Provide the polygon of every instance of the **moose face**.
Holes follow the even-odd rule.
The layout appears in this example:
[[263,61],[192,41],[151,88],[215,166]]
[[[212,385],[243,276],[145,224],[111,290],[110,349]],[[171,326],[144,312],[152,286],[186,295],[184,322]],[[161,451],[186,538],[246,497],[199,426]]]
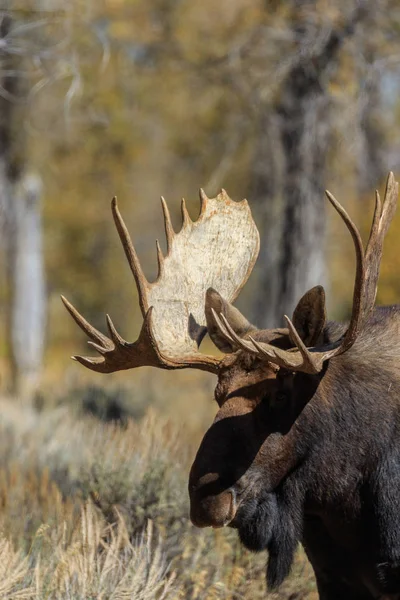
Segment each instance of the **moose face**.
[[[226,355],[221,364],[215,394],[215,399],[219,408],[213,423],[203,438],[190,473],[189,486],[192,522],[199,527],[220,527],[229,525],[238,529],[241,540],[250,550],[262,550],[267,548],[278,516],[274,492],[289,471],[293,470],[300,457],[296,442],[296,420],[317,389],[320,377],[291,372],[243,351]],[[252,339],[287,351],[293,346],[287,330],[270,330],[258,331],[235,309],[211,289],[207,295],[206,311],[210,334],[215,344],[226,352],[233,350],[222,337],[212,321],[212,308],[225,315],[239,336],[251,334]],[[324,300],[322,288],[314,288],[303,298],[293,316],[308,332],[307,337],[318,337],[324,323]],[[311,310],[304,310],[306,297]]]
[[[269,491],[273,491],[290,467],[291,455],[288,451],[288,438],[290,434],[290,422],[284,408],[291,404],[292,394],[292,375],[281,379],[275,370],[239,354],[225,360],[215,393],[219,408],[213,423],[203,438],[190,473],[189,486],[192,522],[199,527],[211,526],[218,527],[229,525],[239,527],[245,544],[255,550],[264,549],[268,543],[269,539],[247,539],[245,523],[254,518],[259,518],[259,509],[264,510],[264,500],[268,502]],[[264,533],[269,529],[263,528]]]

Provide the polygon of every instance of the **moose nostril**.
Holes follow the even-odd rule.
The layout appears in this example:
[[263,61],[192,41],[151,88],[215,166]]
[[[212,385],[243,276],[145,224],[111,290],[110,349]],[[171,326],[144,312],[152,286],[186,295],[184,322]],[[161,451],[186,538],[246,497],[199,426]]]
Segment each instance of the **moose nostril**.
[[224,487],[218,474],[219,473],[208,473],[198,479],[193,481],[189,483],[189,494],[198,500],[199,500],[213,496],[217,496],[226,491],[226,487]]
[[208,474],[202,476],[198,481],[196,487],[198,489],[202,488],[205,486],[215,484],[219,482],[220,478],[218,473],[206,473]]

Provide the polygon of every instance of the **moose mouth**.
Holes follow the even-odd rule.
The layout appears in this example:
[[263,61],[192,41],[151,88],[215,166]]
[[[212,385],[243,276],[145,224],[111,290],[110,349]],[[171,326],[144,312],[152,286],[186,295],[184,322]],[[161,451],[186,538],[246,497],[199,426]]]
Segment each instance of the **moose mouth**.
[[[236,515],[238,506],[235,490],[230,487],[223,492],[216,495],[207,493],[204,497],[192,499],[197,490],[188,489],[191,496],[190,515],[190,519],[195,526],[200,528],[209,527],[216,529],[225,527],[232,523]],[[203,486],[202,491],[204,494],[204,488],[210,488],[215,487],[215,482],[211,481]]]

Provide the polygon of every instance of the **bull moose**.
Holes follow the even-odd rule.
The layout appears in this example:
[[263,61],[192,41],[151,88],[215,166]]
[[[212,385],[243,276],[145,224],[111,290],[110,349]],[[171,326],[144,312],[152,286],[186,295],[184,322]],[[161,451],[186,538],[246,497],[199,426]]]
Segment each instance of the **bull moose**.
[[[100,355],[96,358],[73,357],[85,366],[102,374],[146,365],[169,369],[196,368],[218,375],[215,397],[219,409],[199,448],[190,473],[189,486],[191,520],[197,527],[232,527],[237,529],[241,542],[252,551],[268,550],[267,583],[273,589],[288,576],[297,544],[301,541],[313,566],[321,600],[400,599],[400,306],[374,307],[383,241],[396,208],[398,185],[390,173],[383,203],[376,192],[375,212],[365,252],[359,232],[343,207],[328,191],[327,196],[351,234],[356,254],[356,271],[350,324],[326,321],[324,289],[318,285],[303,295],[284,328],[258,330],[231,304],[250,275],[259,250],[259,236],[246,201],[233,202],[224,191],[212,200],[200,191],[201,213],[193,223],[182,201],[183,226],[179,233],[174,232],[166,203],[162,198],[167,245],[164,257],[157,242],[159,272],[155,282],[147,282],[114,198],[111,211],[137,287],[144,322],[136,343],[125,342],[107,315],[109,338],[91,326],[66,299],[62,301]],[[199,353],[198,348],[207,331],[224,358]]]

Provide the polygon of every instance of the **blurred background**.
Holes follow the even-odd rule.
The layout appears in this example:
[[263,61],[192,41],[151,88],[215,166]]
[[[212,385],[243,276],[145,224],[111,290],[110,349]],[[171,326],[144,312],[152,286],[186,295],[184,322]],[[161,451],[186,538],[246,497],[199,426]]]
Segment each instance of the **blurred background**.
[[[201,0],[0,0],[0,337],[1,453],[0,518],[5,535],[24,556],[29,548],[31,564],[16,586],[37,598],[60,593],[55,547],[74,574],[79,567],[64,557],[56,540],[67,514],[73,543],[91,527],[113,527],[122,513],[131,553],[126,569],[136,571],[138,541],[149,521],[159,528],[167,567],[153,564],[154,554],[142,558],[158,584],[130,597],[235,598],[265,597],[261,562],[242,551],[229,532],[195,532],[187,522],[186,477],[197,443],[216,410],[212,403],[213,376],[200,373],[164,373],[143,369],[102,378],[69,361],[70,354],[85,352],[86,339],[67,314],[58,297],[63,292],[95,326],[104,331],[104,314],[109,312],[122,335],[133,342],[142,323],[136,291],[111,218],[110,201],[115,194],[149,280],[156,275],[155,238],[165,247],[159,196],[167,198],[176,230],[180,225],[180,198],[185,196],[192,219],[199,213],[198,187],[214,197],[223,186],[235,201],[247,197],[262,238],[258,263],[237,304],[257,326],[279,326],[285,313],[291,314],[300,296],[314,284],[326,285],[330,318],[346,318],[351,308],[354,262],[350,236],[324,196],[325,187],[332,191],[367,235],[376,187],[383,192],[388,170],[400,175],[400,4],[394,0]],[[400,283],[397,273],[400,232],[399,214],[387,236],[377,302],[394,303],[400,299]],[[294,578],[276,598],[312,598],[316,596],[309,566],[301,555]],[[36,562],[35,543],[43,554],[43,527],[52,529],[47,548],[49,584],[36,586],[43,574]],[[87,598],[85,585],[100,585],[99,580],[84,571],[71,598]],[[186,574],[171,575],[177,557],[185,561]],[[154,457],[148,446],[154,436],[158,441]],[[216,548],[212,557],[202,546]]]

